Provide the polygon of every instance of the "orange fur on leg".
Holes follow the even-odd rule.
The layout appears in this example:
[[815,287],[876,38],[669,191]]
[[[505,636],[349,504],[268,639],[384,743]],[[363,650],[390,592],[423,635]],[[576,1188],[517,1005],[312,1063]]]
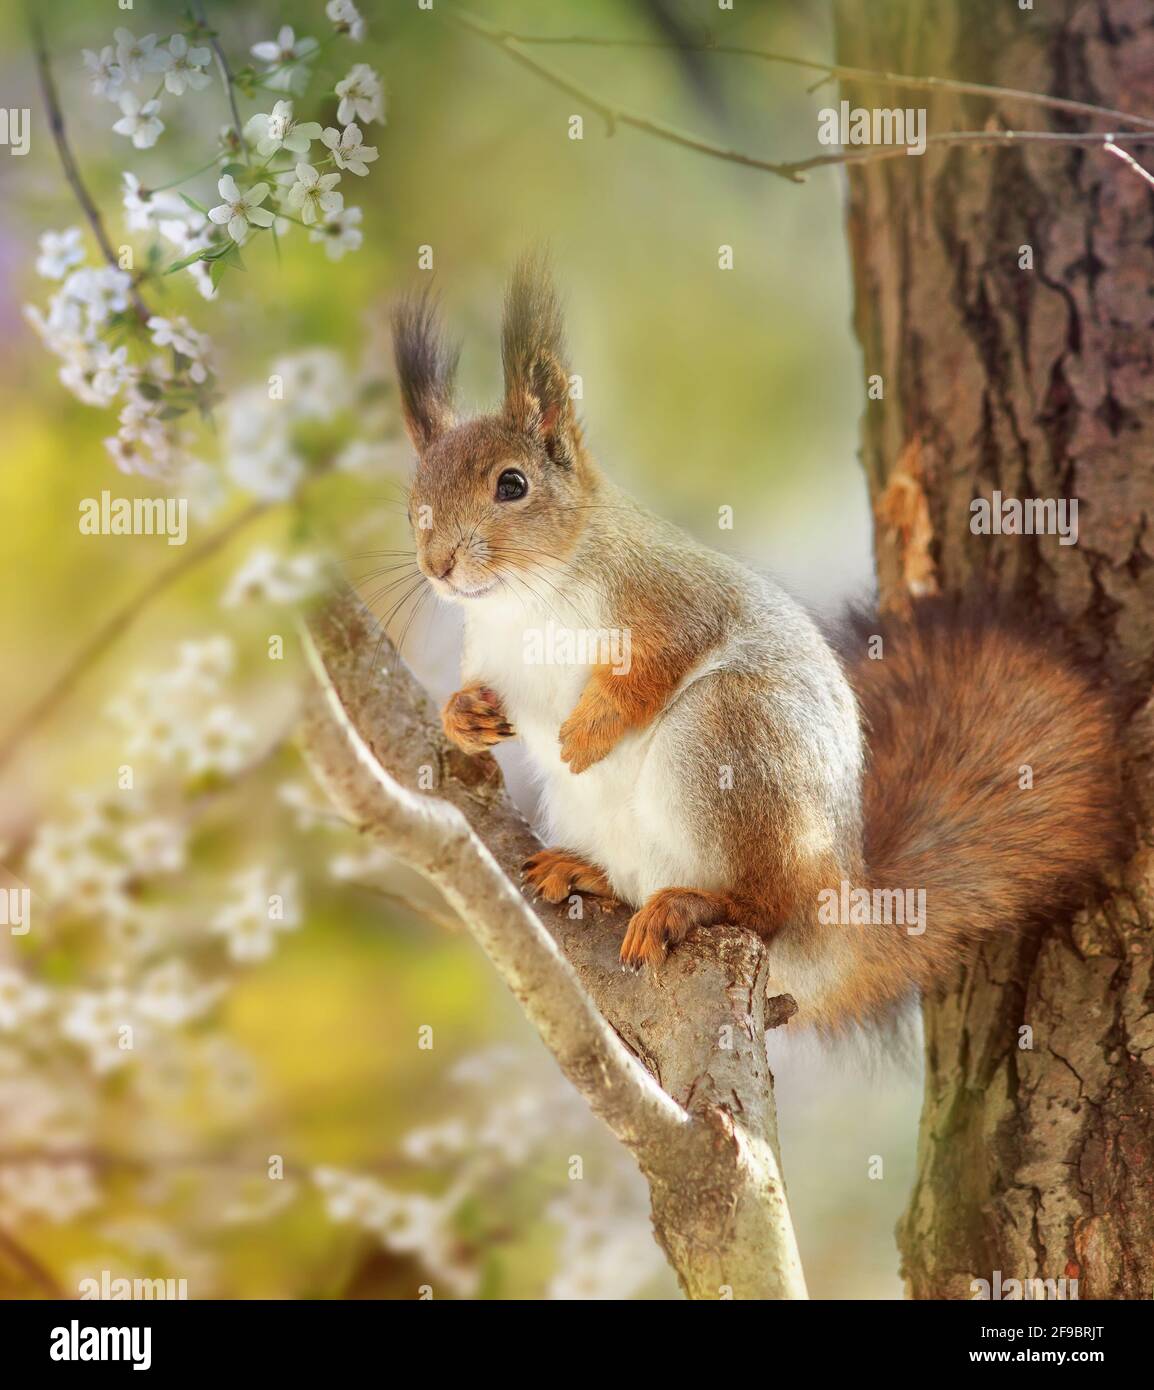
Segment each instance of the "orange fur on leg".
[[662,710],[687,669],[688,658],[665,643],[646,641],[639,636],[636,628],[630,628],[631,653],[629,669],[623,672],[609,666],[598,666],[592,672],[573,711],[560,727],[561,758],[576,775],[603,759],[627,732],[644,727]]

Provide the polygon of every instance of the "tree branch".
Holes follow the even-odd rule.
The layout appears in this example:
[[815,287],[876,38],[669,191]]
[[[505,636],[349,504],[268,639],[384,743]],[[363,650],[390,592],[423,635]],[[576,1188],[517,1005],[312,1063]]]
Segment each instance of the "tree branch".
[[199,26],[203,31],[213,51],[229,103],[238,148],[245,163],[249,164],[249,153],[242,134],[242,126],[236,99],[235,86],[229,64],[216,32],[209,25],[204,0],[193,0],[193,7]]
[[803,182],[787,165],[767,161],[719,146],[702,138],[679,130],[665,123],[631,111],[597,96],[565,75],[538,60],[521,48],[517,38],[467,12],[455,11],[450,16],[454,21],[502,49],[515,61],[597,112],[606,123],[607,133],[611,135],[618,124],[627,125],[660,139],[730,162],[772,173],[793,182]]
[[645,38],[612,38],[593,36],[537,36],[502,30],[502,36],[519,44],[533,46],[581,46],[607,48],[655,48],[750,57],[767,63],[790,66],[822,74],[826,80],[855,81],[915,90],[943,91],[1031,105],[1092,119],[1126,123],[1132,126],[1154,128],[1154,119],[1096,104],[1008,87],[930,76],[918,76],[817,61],[748,46],[719,43],[706,39],[699,43]]
[[[690,1297],[804,1298],[805,1288],[780,1172],[772,1082],[765,1056],[768,969],[765,945],[751,934],[725,928],[692,933],[656,976],[622,974],[615,955],[628,913],[593,914],[593,921],[570,918],[568,906],[529,905],[516,886],[520,865],[540,844],[507,796],[492,757],[469,758],[445,742],[432,702],[403,666],[379,661],[380,634],[369,612],[346,589],[312,620],[304,639],[315,683],[308,702],[304,733],[305,753],[326,790],[350,821],[428,877],[461,916],[573,1083],[598,1115],[633,1153],[651,1188],[655,1231]],[[432,777],[435,793],[417,792]],[[774,1023],[789,1011],[773,1005]]]
[[869,164],[909,156],[907,144],[853,148],[792,161],[768,161],[726,148],[611,103],[526,52],[524,45],[586,45],[600,47],[666,47],[745,55],[823,72],[826,76],[1016,100],[1091,118],[1121,120],[1136,128],[1111,132],[991,131],[947,131],[927,136],[926,146],[978,149],[1026,144],[1115,148],[1115,142],[1154,143],[1154,120],[1111,108],[1008,88],[929,77],[917,77],[811,61],[735,45],[689,44],[651,40],[622,40],[564,36],[551,38],[523,35],[495,26],[463,10],[452,13],[453,20],[508,54],[512,59],[595,111],[605,120],[609,135],[619,123],[703,154],[767,172],[795,183],[804,182],[807,171],[828,166]]
[[4,767],[25,737],[41,724],[70,693],[83,676],[135,621],[151,603],[187,573],[221,549],[241,531],[267,512],[274,504],[258,501],[252,503],[216,531],[194,546],[131,597],[98,628],[49,688],[26,712],[0,742],[0,768]]

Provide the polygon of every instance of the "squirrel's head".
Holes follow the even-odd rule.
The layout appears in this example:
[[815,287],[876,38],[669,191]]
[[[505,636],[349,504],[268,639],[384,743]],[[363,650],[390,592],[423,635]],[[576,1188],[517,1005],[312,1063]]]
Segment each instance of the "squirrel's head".
[[403,303],[394,314],[394,346],[405,424],[418,456],[409,496],[409,512],[420,568],[438,593],[452,599],[470,599],[505,586],[514,593],[523,586],[518,577],[562,563],[574,546],[589,513],[586,504],[595,482],[569,393],[560,309],[547,274],[538,260],[526,259],[517,266],[507,295],[502,332],[505,401],[501,411],[458,422],[453,413],[453,384],[458,352],[445,346],[428,292]]

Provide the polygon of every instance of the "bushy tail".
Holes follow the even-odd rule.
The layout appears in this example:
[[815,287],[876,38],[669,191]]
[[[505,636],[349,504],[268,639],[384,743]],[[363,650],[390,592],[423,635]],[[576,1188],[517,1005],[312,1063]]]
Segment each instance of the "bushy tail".
[[910,983],[926,987],[942,976],[973,942],[1078,904],[1124,848],[1126,837],[1119,778],[1119,724],[1112,698],[1057,640],[978,607],[923,599],[908,618],[855,619],[855,637],[846,654],[849,674],[859,699],[869,749],[864,793],[865,857],[871,887],[926,890],[926,931],[899,951]]

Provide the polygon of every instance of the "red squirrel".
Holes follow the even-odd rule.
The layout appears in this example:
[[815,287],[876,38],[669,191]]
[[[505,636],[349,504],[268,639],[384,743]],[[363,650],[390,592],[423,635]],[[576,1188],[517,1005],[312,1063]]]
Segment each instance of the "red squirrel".
[[[418,457],[408,500],[418,564],[436,593],[464,609],[463,686],[443,708],[443,730],[467,754],[520,736],[539,775],[548,848],[524,865],[526,884],[551,903],[578,893],[634,908],[620,951],[625,965],[656,964],[692,930],[725,923],[751,929],[769,940],[774,986],[797,999],[800,1020],[828,1031],[890,1013],[913,993],[933,987],[983,937],[1080,902],[1120,851],[1122,832],[1117,723],[1111,700],[1056,644],[947,603],[914,602],[909,616],[877,619],[838,655],[807,614],[774,583],[651,514],[611,484],[590,457],[571,398],[561,312],[547,270],[531,257],[514,271],[501,329],[505,398],[500,411],[458,422],[452,409],[456,353],[446,349],[429,295],[405,301],[394,314],[395,355],[405,422]],[[571,638],[554,644],[562,659],[542,659],[542,633]]]

